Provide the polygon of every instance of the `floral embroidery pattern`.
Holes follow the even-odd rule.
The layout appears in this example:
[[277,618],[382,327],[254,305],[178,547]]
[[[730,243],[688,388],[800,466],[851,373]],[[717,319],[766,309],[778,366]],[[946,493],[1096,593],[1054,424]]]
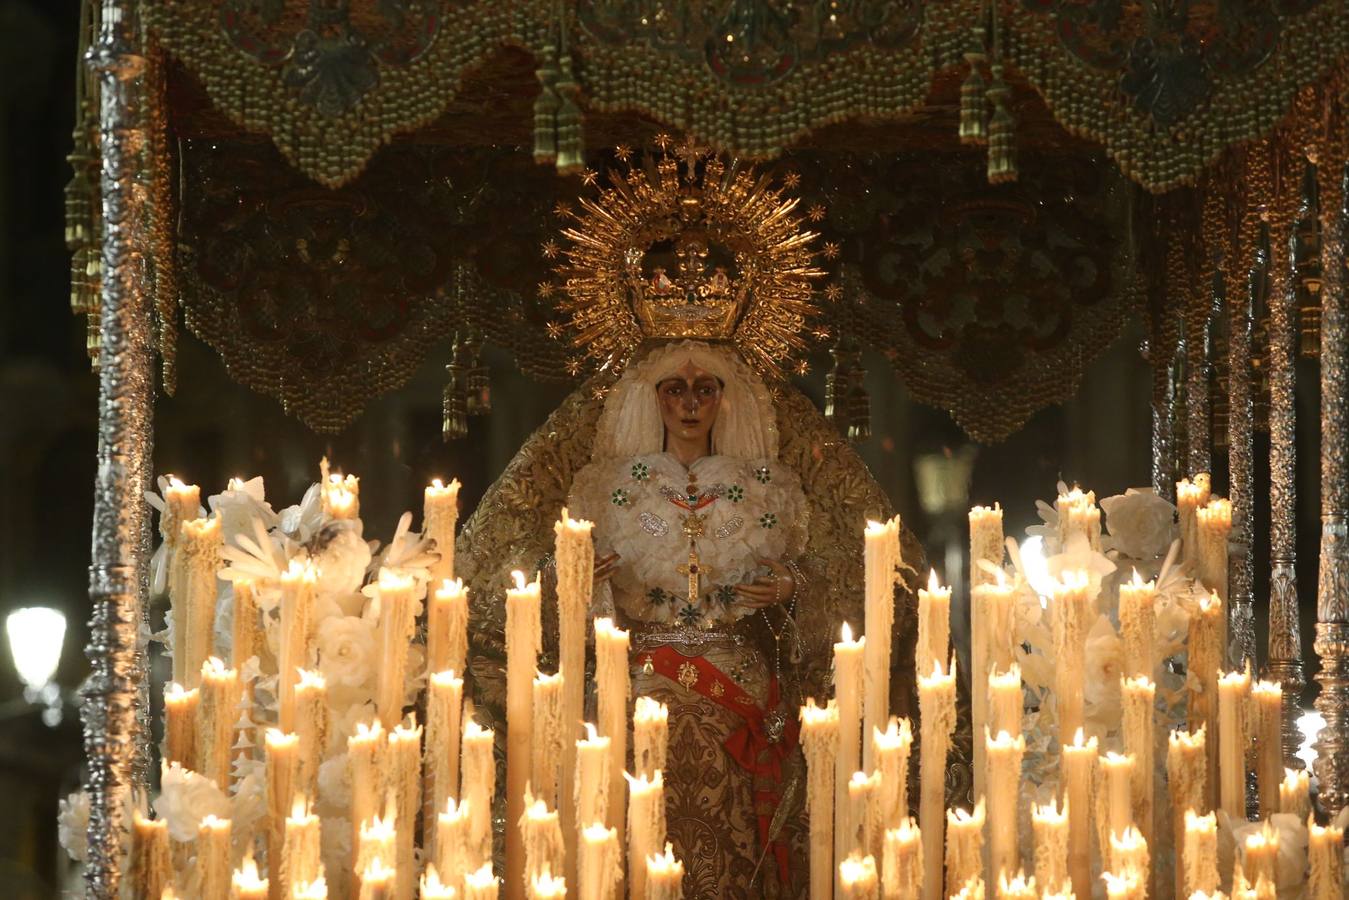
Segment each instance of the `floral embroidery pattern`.
[[635,462],[631,469],[631,477],[638,482],[648,480],[649,474],[649,467],[644,462]]
[[687,689],[692,689],[697,683],[699,679],[699,673],[697,668],[692,662],[684,662],[680,667],[677,674],[677,681]]
[[739,503],[744,499],[745,495],[743,488],[737,484],[733,484],[727,489],[726,494],[727,499],[734,503]]
[[761,466],[754,470],[754,477],[762,484],[767,484],[771,482],[772,476],[769,467],[765,466]]
[[622,507],[627,505],[629,501],[629,492],[621,488],[616,488],[611,495],[611,502],[616,506]]
[[733,586],[729,585],[720,585],[712,595],[716,602],[724,606],[728,606],[734,602],[736,597]]
[[777,517],[773,512],[763,513],[759,520],[760,527],[767,529],[772,529],[777,525],[778,521]]
[[701,614],[696,608],[690,605],[686,604],[679,610],[678,615],[680,621],[686,625],[697,625],[701,619]]
[[653,605],[658,606],[662,606],[674,600],[674,595],[658,587],[653,587],[648,591],[647,596],[648,601]]

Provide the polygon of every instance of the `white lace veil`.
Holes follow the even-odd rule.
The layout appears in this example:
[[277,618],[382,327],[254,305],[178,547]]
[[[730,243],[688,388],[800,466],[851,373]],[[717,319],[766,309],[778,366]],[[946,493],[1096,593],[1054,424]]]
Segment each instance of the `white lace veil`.
[[712,453],[747,460],[776,459],[778,455],[778,432],[773,402],[768,388],[732,347],[688,340],[658,346],[629,367],[609,391],[598,424],[592,461],[629,458],[661,452],[665,440],[655,387],[688,362],[718,377],[723,385],[721,406],[711,434]]

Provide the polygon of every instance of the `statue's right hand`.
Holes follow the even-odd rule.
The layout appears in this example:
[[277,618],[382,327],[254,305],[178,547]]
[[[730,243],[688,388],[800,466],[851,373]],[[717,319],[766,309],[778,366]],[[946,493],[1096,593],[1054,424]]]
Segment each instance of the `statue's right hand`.
[[596,560],[594,570],[594,583],[599,584],[610,578],[616,570],[621,557],[616,553],[611,553]]

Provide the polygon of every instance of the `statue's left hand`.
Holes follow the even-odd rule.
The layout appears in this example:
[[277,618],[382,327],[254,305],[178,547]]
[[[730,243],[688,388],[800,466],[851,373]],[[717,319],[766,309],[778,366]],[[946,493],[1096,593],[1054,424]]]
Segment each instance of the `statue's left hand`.
[[734,589],[745,606],[756,609],[760,609],[787,603],[793,598],[796,588],[795,580],[788,567],[778,562],[761,557],[757,562],[771,570],[774,575],[757,577],[753,582],[736,585]]

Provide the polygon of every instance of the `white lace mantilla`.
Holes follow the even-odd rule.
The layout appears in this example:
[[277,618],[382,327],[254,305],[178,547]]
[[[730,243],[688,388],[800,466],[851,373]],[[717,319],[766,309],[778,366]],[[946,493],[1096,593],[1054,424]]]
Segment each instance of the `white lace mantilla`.
[[[741,605],[731,588],[763,574],[758,558],[781,561],[798,556],[804,539],[806,507],[799,479],[791,469],[776,461],[710,456],[697,460],[688,470],[672,455],[660,453],[623,460],[595,461],[577,473],[568,505],[573,513],[593,521],[597,556],[617,552],[621,559],[611,583],[616,607],[633,620],[705,627],[734,621],[754,611]],[[703,575],[697,604],[688,602],[688,576],[679,570],[688,564],[689,542],[684,522],[692,513],[701,517],[701,535],[694,538]]]

